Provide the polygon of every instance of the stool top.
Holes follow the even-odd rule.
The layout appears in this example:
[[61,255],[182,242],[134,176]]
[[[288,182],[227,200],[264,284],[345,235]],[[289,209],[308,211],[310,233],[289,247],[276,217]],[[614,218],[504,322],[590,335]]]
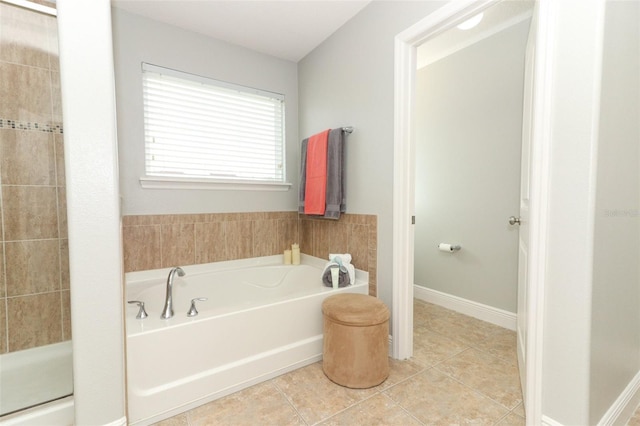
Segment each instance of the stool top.
[[389,310],[383,302],[375,297],[361,294],[343,293],[326,298],[323,302],[322,307],[323,314],[335,321],[344,325],[365,326],[380,324],[388,320],[390,316]]

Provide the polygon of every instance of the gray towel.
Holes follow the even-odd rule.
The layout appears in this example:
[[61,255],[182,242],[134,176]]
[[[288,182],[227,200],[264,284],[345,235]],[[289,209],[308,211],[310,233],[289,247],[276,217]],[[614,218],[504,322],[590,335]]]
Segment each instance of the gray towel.
[[298,212],[304,215],[305,199],[306,175],[307,147],[308,143],[308,138],[302,141],[301,146],[301,163],[299,185],[299,199]]
[[331,219],[339,219],[340,213],[346,211],[346,206],[344,194],[344,178],[343,174],[344,166],[344,146],[343,131],[341,127],[330,131],[328,136],[327,153],[327,170],[326,201],[326,206],[324,218]]
[[[339,273],[339,280],[338,287],[342,288],[348,286],[350,283],[350,277],[348,272],[340,270]],[[324,285],[328,287],[332,287],[332,281],[331,268],[327,268],[323,274],[322,279]]]

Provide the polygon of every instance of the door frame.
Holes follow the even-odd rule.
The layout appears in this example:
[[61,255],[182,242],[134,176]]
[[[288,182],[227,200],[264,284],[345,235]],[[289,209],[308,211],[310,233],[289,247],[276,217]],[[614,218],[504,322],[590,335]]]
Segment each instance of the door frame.
[[[413,123],[416,64],[416,48],[430,38],[435,36],[495,4],[498,0],[453,0],[396,36],[395,41],[394,84],[394,184],[393,207],[393,273],[392,356],[397,359],[407,359],[413,355],[413,283],[414,261],[414,230],[411,217],[415,214],[415,175]],[[548,237],[548,212],[550,173],[550,141],[552,92],[550,83],[552,66],[553,38],[551,23],[554,17],[551,0],[537,0],[538,28],[536,39],[536,62],[533,74],[534,83],[532,111],[530,232],[527,307],[529,318],[527,329],[526,397],[525,401],[527,425],[542,424],[542,371],[545,267],[546,263],[546,245]]]

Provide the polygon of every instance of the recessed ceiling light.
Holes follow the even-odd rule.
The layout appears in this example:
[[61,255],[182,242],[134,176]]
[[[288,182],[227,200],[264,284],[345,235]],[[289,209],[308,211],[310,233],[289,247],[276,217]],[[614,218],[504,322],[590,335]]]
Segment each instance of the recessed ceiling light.
[[483,17],[483,12],[480,13],[465,21],[458,25],[457,24],[457,28],[463,30],[467,30],[472,28],[478,25],[481,21]]

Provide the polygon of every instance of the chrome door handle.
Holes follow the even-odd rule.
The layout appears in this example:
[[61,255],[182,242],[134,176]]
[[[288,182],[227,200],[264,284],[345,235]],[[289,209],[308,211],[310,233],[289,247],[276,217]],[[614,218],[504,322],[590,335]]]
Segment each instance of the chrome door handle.
[[509,224],[512,225],[520,225],[521,223],[520,217],[510,216],[508,220]]

